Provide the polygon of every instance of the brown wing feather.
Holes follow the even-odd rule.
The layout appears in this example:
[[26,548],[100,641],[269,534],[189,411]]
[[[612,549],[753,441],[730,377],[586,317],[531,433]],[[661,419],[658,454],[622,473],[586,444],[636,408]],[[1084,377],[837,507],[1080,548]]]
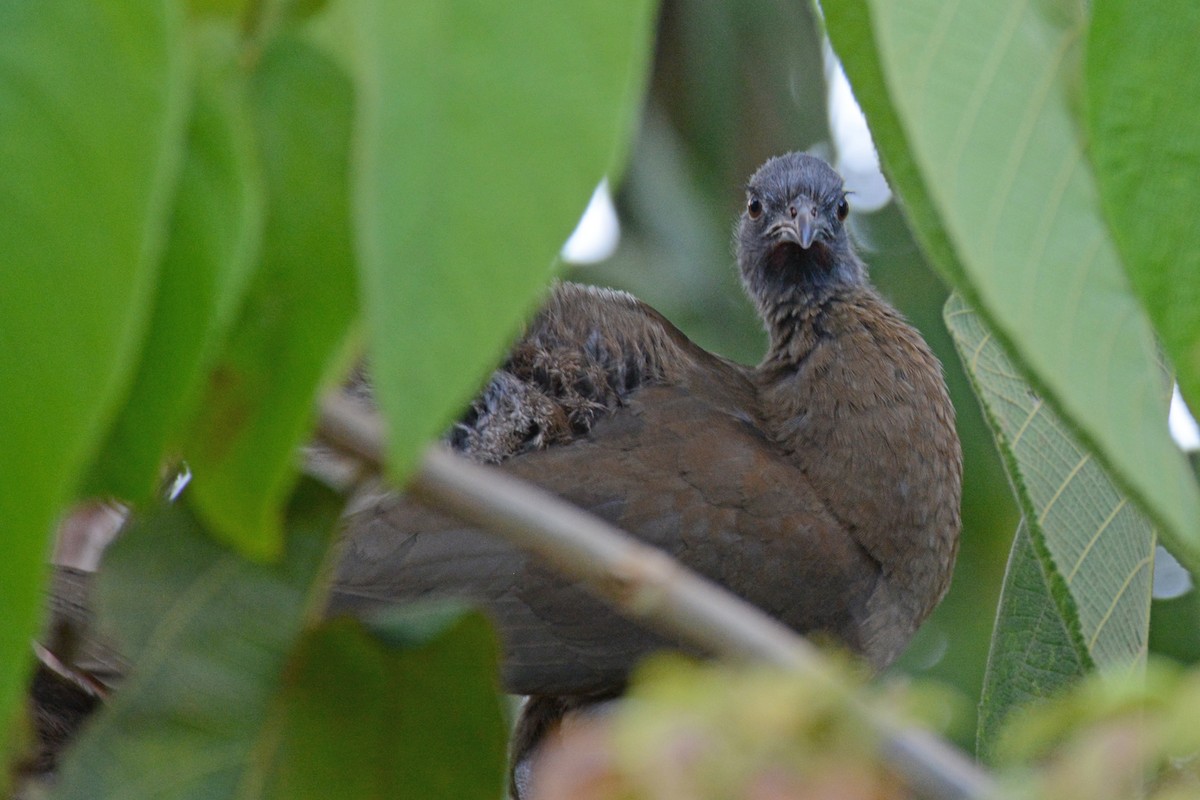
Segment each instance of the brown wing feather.
[[[560,288],[511,356],[501,385],[493,377],[491,405],[464,421],[478,442],[486,440],[490,425],[509,428],[489,441],[523,441],[499,468],[525,478],[659,547],[801,631],[826,631],[855,647],[854,635],[878,579],[878,567],[829,515],[800,470],[788,462],[759,430],[754,389],[745,369],[705,353],[646,306],[624,295],[567,287]],[[604,603],[499,541],[393,495],[371,503],[350,517],[331,607],[334,612],[429,597],[464,596],[484,604],[496,620],[505,643],[505,678],[512,692],[550,694],[605,693],[619,689],[637,658],[665,644],[659,637],[611,612]],[[549,416],[507,414],[496,398],[512,397],[513,381],[555,408],[562,419],[583,408],[579,420],[557,434],[547,436]],[[532,418],[543,436],[515,436]]]

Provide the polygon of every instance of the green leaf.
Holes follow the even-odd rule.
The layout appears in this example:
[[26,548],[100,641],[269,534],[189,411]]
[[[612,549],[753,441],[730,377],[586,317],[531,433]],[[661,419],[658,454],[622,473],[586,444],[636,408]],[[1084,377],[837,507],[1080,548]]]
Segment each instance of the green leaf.
[[[1100,464],[1024,380],[977,314],[956,295],[952,295],[945,308],[946,321],[970,378],[987,413],[1014,484],[1033,543],[1068,625],[1073,627],[1071,607],[1078,613],[1078,630],[1088,654],[1099,668],[1145,662],[1156,536],[1152,525],[1116,486]],[[1159,416],[1165,427],[1166,405],[1159,388]]]
[[1049,691],[1080,670],[1096,666],[1106,668],[1145,664],[1156,536],[1152,526],[1114,485],[1103,469],[1024,380],[976,313],[955,294],[946,303],[945,318],[963,363],[990,421],[1025,517],[1014,546],[993,641],[981,710],[980,741],[986,750],[992,746],[999,722],[1012,705],[1040,690]]
[[370,325],[373,374],[379,402],[391,426],[390,463],[397,475],[409,467],[424,442],[439,433],[477,387],[483,374],[497,363],[539,288],[546,284],[552,263],[605,171],[619,171],[640,102],[650,50],[654,4],[651,0],[589,0],[569,3],[541,0],[516,4],[483,4],[441,0],[414,0],[405,3],[359,0],[356,5],[358,109],[354,196],[364,304]]
[[265,760],[253,758],[253,749],[262,733],[289,651],[301,633],[304,622],[319,606],[324,584],[320,570],[342,508],[338,497],[314,483],[304,482],[289,507],[287,545],[280,562],[267,566],[252,563],[210,538],[194,511],[182,505],[159,508],[139,521],[108,550],[98,586],[98,615],[133,662],[133,670],[73,747],[61,774],[57,798],[169,798],[234,797],[240,789],[261,780]]
[[[275,760],[263,796],[285,798],[359,797],[363,798],[416,797],[494,800],[502,796],[505,777],[507,729],[498,693],[496,643],[487,621],[478,614],[457,617],[425,636],[404,621],[387,621],[380,636],[370,637],[356,620],[337,619],[306,635],[291,659],[274,712]],[[401,638],[404,646],[394,647],[383,642]]]
[[251,77],[251,95],[268,195],[261,264],[255,275],[228,344],[213,373],[201,412],[184,453],[194,474],[195,504],[218,535],[257,558],[278,552],[281,508],[296,478],[296,450],[309,432],[314,396],[326,375],[342,356],[355,309],[356,288],[348,206],[348,164],[352,108],[351,85],[338,68],[312,47],[292,38],[277,39]]
[[173,4],[143,0],[83,2],[0,3],[0,262],[0,409],[0,517],[4,522],[4,556],[0,561],[0,606],[5,612],[0,630],[0,721],[9,721],[24,683],[40,602],[48,535],[98,444],[126,386],[149,311],[163,227],[184,129],[186,98],[181,17]]
[[986,762],[992,761],[1006,717],[1015,708],[1052,695],[1084,675],[1092,666],[1092,661],[1082,643],[1078,630],[1070,630],[1053,598],[1026,525],[1023,521],[1018,528],[1005,575],[979,708],[977,754]]
[[187,0],[186,4],[190,14],[196,17],[221,17],[236,18],[244,14],[247,0]]
[[1162,422],[1159,372],[1152,330],[1125,282],[1117,255],[1097,210],[1096,194],[1072,117],[1073,62],[1084,20],[1077,14],[1056,13],[1055,25],[1042,16],[1050,6],[969,0],[949,5],[932,0],[893,3],[882,0],[833,0],[823,4],[830,34],[874,130],[881,154],[931,260],[986,316],[990,328],[1022,361],[1022,369],[1083,443],[1101,459],[1140,505],[1160,522],[1173,550],[1193,568],[1200,568],[1200,492]]
[[1151,0],[1134,4],[1117,0],[1095,0],[1088,34],[1086,66],[1089,150],[1109,231],[1122,257],[1132,283],[1146,307],[1175,366],[1182,393],[1193,408],[1200,408],[1200,228],[1194,219],[1200,202],[1200,108],[1190,99],[1200,97],[1200,5],[1190,0]]
[[204,378],[255,265],[261,233],[263,196],[250,123],[246,117],[244,76],[237,62],[239,54],[232,30],[207,25],[195,39],[195,87],[186,150],[149,331],[130,394],[93,468],[94,493],[108,492],[133,501],[145,501],[160,479],[160,464],[167,446],[178,446],[182,423],[196,413]]

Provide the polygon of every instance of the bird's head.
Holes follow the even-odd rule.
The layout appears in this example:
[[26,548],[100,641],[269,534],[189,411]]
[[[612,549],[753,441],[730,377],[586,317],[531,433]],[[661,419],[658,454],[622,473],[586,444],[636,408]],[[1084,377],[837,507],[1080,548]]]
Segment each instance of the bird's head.
[[788,304],[844,286],[860,284],[865,280],[865,268],[853,251],[844,223],[849,210],[842,178],[820,158],[801,153],[791,153],[770,159],[757,170],[747,185],[747,202],[736,231],[736,247],[741,277],[750,295],[765,314],[782,303]]

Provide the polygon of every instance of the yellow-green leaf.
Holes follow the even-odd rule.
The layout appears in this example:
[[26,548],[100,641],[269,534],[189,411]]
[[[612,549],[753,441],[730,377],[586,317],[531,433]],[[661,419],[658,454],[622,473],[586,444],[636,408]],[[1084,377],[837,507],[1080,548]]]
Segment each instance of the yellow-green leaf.
[[364,308],[369,322],[373,373],[378,399],[391,428],[390,455],[393,471],[404,472],[426,440],[438,434],[477,388],[485,372],[496,364],[541,287],[547,283],[555,257],[606,171],[619,171],[640,100],[648,59],[655,4],[649,0],[537,0],[507,4],[471,3],[458,0],[356,1],[354,55],[359,93],[354,191]]
[[1023,372],[1076,436],[1146,512],[1161,523],[1162,535],[1187,564],[1200,568],[1200,491],[1162,421],[1160,374],[1153,332],[1127,281],[1103,220],[1072,109],[1075,100],[1077,53],[1085,23],[1079,6],[966,0],[950,4],[929,0],[831,0],[823,4],[831,36],[874,131],[883,158],[918,235],[934,263],[980,310],[994,334],[1020,358]]
[[1088,32],[1086,70],[1089,152],[1109,230],[1134,285],[1154,322],[1175,367],[1182,392],[1194,409],[1200,409],[1200,227],[1196,223],[1196,211],[1200,206],[1200,106],[1192,100],[1200,95],[1200,4],[1190,0],[1095,0]]
[[179,447],[184,422],[196,413],[204,378],[233,316],[257,259],[262,220],[262,186],[250,123],[246,116],[244,76],[232,31],[216,25],[206,27],[193,39],[195,76],[194,94],[185,152],[151,320],[131,390],[92,468],[93,493],[110,493],[131,501],[144,501],[161,480],[160,465],[167,447]]
[[100,0],[85,3],[48,1],[0,3],[0,401],[0,517],[3,521],[4,556],[0,560],[0,721],[10,720],[29,665],[29,640],[37,625],[48,537],[102,437],[131,375],[153,292],[163,229],[183,138],[187,99],[182,18],[175,4],[152,0]]
[[194,475],[195,504],[216,533],[251,555],[264,556],[278,553],[283,506],[296,479],[297,449],[309,432],[315,393],[342,352],[356,309],[356,287],[348,201],[348,166],[352,110],[352,87],[342,71],[312,46],[292,38],[282,38],[264,56],[251,79],[250,91],[267,193],[261,264],[253,279],[226,348],[213,371],[205,401],[184,453]]

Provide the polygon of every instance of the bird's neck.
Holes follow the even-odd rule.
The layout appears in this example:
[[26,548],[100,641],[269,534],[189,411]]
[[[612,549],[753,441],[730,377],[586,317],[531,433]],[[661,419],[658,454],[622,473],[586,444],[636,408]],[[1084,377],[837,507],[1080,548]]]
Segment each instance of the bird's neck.
[[867,281],[865,266],[848,245],[843,242],[835,248],[815,247],[811,249],[778,248],[767,262],[742,271],[743,281],[763,320],[769,336],[769,350],[761,366],[777,366],[785,368],[802,360],[822,336],[821,320],[841,301],[864,293],[873,294]]
[[767,371],[780,370],[791,372],[802,363],[823,338],[829,335],[825,323],[830,314],[854,292],[853,287],[837,286],[797,286],[774,298],[771,303],[760,309],[768,332],[769,347],[759,368]]
[[[830,513],[846,526],[860,546],[878,562],[888,582],[889,602],[910,625],[923,618],[947,587],[959,527],[958,506],[961,466],[953,411],[942,380],[940,365],[920,336],[869,284],[862,283],[776,305],[766,317],[772,346],[756,372],[765,422],[781,449],[799,466]],[[889,661],[911,630],[895,639],[896,625],[882,615],[875,633],[878,663]]]

